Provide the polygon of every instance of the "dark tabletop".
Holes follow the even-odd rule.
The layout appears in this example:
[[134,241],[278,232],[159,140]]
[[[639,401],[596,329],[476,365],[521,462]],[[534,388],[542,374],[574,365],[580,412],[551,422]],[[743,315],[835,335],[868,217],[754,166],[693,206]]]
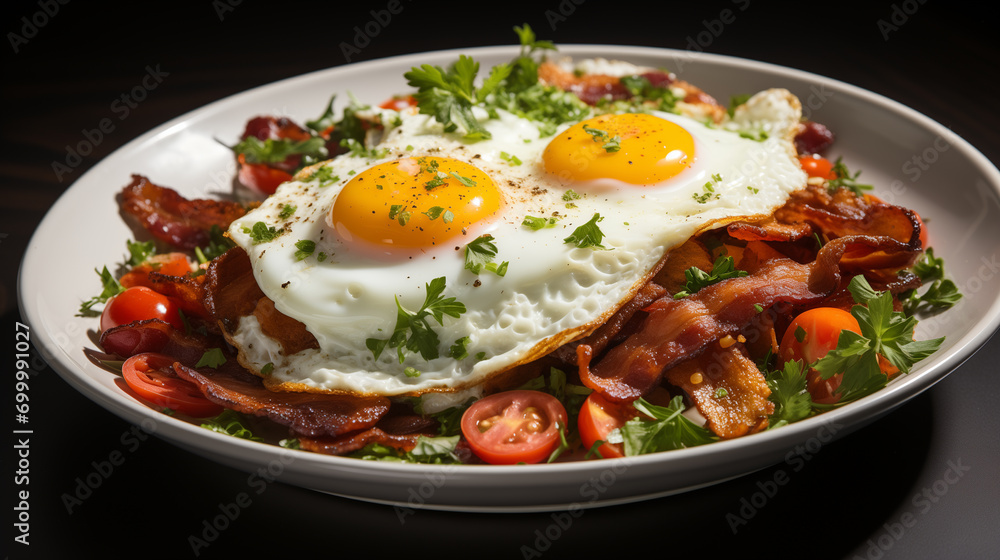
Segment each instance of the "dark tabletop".
[[[995,338],[965,364],[928,391],[873,424],[825,447],[798,468],[786,463],[698,491],[634,504],[589,510],[566,524],[549,514],[467,514],[421,511],[400,521],[392,508],[333,497],[278,483],[267,484],[221,533],[205,533],[205,524],[248,491],[248,474],[207,460],[155,438],[140,442],[129,436],[131,426],[74,391],[49,367],[31,381],[30,547],[8,540],[11,558],[97,557],[115,553],[156,557],[298,556],[507,557],[631,556],[644,553],[773,558],[1000,558],[1000,418],[995,405],[1000,383],[993,366],[1000,344]],[[461,7],[401,0],[324,7],[291,1],[209,0],[190,3],[122,3],[118,6],[78,1],[4,2],[3,51],[0,254],[0,306],[5,331],[11,334],[18,319],[15,272],[33,231],[55,199],[87,169],[144,131],[204,104],[261,84],[323,68],[402,54],[456,47],[513,44],[512,26],[528,22],[540,36],[561,43],[601,43],[695,49],[776,63],[836,78],[897,100],[946,125],[994,161],[1000,161],[1000,120],[997,116],[995,77],[1000,55],[993,18],[960,2],[903,0],[866,3],[863,10],[832,1],[798,5],[752,0],[665,3],[650,12],[618,2],[548,0],[526,9],[500,3],[467,3]],[[51,166],[113,110],[112,104],[147,74],[149,66],[169,74],[60,181]],[[91,472],[110,469],[100,485],[77,504],[67,500]],[[8,449],[2,477],[11,485],[17,460]],[[18,499],[8,490],[9,515],[16,523]],[[190,535],[203,537],[207,546],[194,550]],[[783,474],[789,478],[776,492],[770,482]],[[66,271],[67,282],[74,282],[82,271]]]

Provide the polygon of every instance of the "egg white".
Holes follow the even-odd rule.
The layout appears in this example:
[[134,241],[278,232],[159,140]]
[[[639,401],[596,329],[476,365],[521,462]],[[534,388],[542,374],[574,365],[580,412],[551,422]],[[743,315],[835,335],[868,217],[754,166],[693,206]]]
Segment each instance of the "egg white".
[[[283,184],[276,193],[231,226],[228,234],[249,254],[257,283],[279,311],[304,323],[320,347],[285,356],[277,343],[262,333],[255,317],[243,317],[232,336],[245,366],[257,373],[270,364],[269,384],[289,384],[302,390],[391,395],[474,389],[494,374],[535,358],[595,328],[634,294],[666,252],[707,227],[717,227],[741,217],[768,215],[806,182],[790,140],[800,112],[797,99],[782,90],[767,90],[750,101],[747,118],[717,129],[680,115],[655,113],[684,127],[695,139],[697,157],[690,168],[660,185],[635,188],[607,179],[586,184],[567,182],[544,170],[541,155],[550,138],[541,138],[536,124],[500,110],[498,119],[476,114],[493,138],[470,144],[456,134],[445,133],[431,117],[410,111],[398,115],[398,126],[388,128],[379,148],[387,152],[378,159],[344,155],[322,164],[337,180],[321,186],[321,180],[306,177]],[[504,190],[505,210],[499,220],[459,241],[401,257],[378,255],[340,241],[327,219],[337,195],[353,175],[376,164],[401,157],[424,155],[451,157],[481,168]],[[446,279],[445,297],[454,297],[468,308],[458,319],[446,317],[442,326],[432,323],[441,341],[441,357],[428,361],[408,353],[401,364],[391,348],[376,360],[364,341],[370,338],[388,339],[396,322],[398,302],[413,311],[424,301],[426,284],[439,276]],[[485,271],[477,276],[464,268],[464,245],[483,233],[491,234],[498,249],[496,260],[510,262],[504,278]],[[563,240],[599,212],[605,250],[577,247]],[[255,244],[247,231],[258,221],[283,232],[272,241]],[[525,216],[559,217],[555,227],[536,231],[522,226]],[[468,357],[456,360],[447,355],[450,344],[468,336]],[[768,138],[761,142],[748,139],[729,129],[768,128]],[[295,242],[308,239],[317,243],[313,255],[299,261]],[[279,217],[286,206],[296,207],[290,218]],[[386,111],[382,122],[393,122],[397,114]],[[702,202],[706,183],[715,190]],[[568,190],[581,197],[565,201]],[[522,162],[513,166],[510,155]]]

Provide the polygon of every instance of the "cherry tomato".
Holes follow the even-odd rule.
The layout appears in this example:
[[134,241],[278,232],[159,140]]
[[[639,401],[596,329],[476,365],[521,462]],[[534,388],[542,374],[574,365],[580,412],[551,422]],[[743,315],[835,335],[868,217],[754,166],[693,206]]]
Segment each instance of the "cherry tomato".
[[827,159],[819,156],[811,155],[799,156],[799,161],[802,168],[809,177],[819,177],[828,180],[832,180],[837,178],[836,174],[833,170],[833,164]]
[[[630,404],[621,404],[610,402],[598,393],[594,392],[588,396],[581,409],[578,418],[578,429],[585,448],[590,449],[599,440],[607,442],[609,433],[622,426],[632,418],[639,416],[638,410]],[[624,457],[624,446],[620,443],[604,443],[597,449],[602,458],[611,458]]]
[[[797,316],[788,327],[780,344],[779,355],[783,361],[801,360],[808,365],[823,357],[831,350],[836,348],[841,331],[846,330],[861,334],[860,326],[851,313],[840,308],[821,307],[808,310]],[[836,402],[839,397],[835,394],[843,375],[836,374],[825,380],[814,370],[810,370],[807,375],[807,387],[815,402],[827,404]]]
[[225,408],[210,401],[204,396],[196,385],[178,377],[173,369],[174,359],[166,355],[155,353],[141,353],[127,359],[122,366],[123,378],[127,385],[142,398],[155,405],[165,407],[186,415],[199,418],[211,417],[220,414]]
[[114,327],[131,323],[137,321],[155,318],[163,320],[179,330],[184,328],[183,320],[180,315],[178,305],[168,297],[144,286],[133,286],[108,300],[102,313],[100,321],[100,327],[102,332]]
[[560,443],[560,427],[566,427],[567,412],[557,398],[545,393],[528,390],[513,390],[490,395],[474,403],[463,415],[461,425],[463,434],[473,452],[481,459],[492,464],[536,463],[548,458]]
[[247,163],[243,154],[238,155],[239,166],[238,179],[240,183],[249,188],[263,194],[273,194],[279,185],[292,179],[292,175],[285,171],[262,164]]
[[154,271],[168,276],[184,276],[191,272],[191,266],[186,255],[180,251],[151,256],[146,262],[134,267],[130,271],[123,275],[120,281],[123,287],[142,286],[152,287],[149,278],[149,273]]

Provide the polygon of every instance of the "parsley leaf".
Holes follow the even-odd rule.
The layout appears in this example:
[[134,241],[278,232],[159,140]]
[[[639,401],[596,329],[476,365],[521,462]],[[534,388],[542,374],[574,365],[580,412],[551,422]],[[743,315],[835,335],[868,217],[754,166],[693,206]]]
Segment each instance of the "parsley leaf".
[[906,315],[911,316],[921,313],[935,312],[952,307],[961,299],[962,295],[953,281],[949,279],[945,279],[943,259],[934,257],[932,248],[928,247],[926,251],[913,266],[912,270],[924,283],[931,282],[928,288],[922,295],[918,295],[917,290],[910,290],[899,295],[903,306],[903,310]]
[[719,282],[723,280],[747,276],[748,272],[735,269],[734,260],[732,256],[720,256],[714,263],[711,273],[707,273],[696,267],[691,267],[685,270],[686,283],[683,290],[674,294],[674,299],[679,299],[695,293],[701,289],[708,286]]
[[205,367],[216,369],[220,366],[226,363],[227,360],[223,352],[220,348],[211,348],[205,352],[196,364],[194,368]]
[[156,254],[155,241],[150,240],[146,242],[139,242],[125,241],[130,257],[125,263],[133,267],[141,265],[145,262],[152,256]]
[[215,417],[203,420],[200,427],[216,432],[247,440],[256,441],[262,441],[262,438],[256,436],[247,428],[244,425],[246,418],[231,409],[226,409],[222,413]]
[[633,406],[641,413],[653,418],[653,420],[647,420],[637,417],[630,420],[618,429],[622,439],[626,456],[632,456],[661,451],[671,450],[696,446],[714,441],[718,438],[709,430],[696,424],[681,414],[684,410],[683,398],[679,396],[673,398],[667,407],[656,406],[641,398],[633,402]]
[[564,243],[570,243],[575,244],[580,248],[607,249],[601,244],[604,234],[596,224],[604,219],[599,213],[595,213],[591,219],[585,224],[579,227],[568,237],[564,238]]
[[548,228],[554,228],[559,218],[553,217],[545,218],[543,217],[525,216],[521,225],[535,231]]
[[426,284],[426,297],[419,311],[412,312],[404,308],[396,297],[397,313],[397,321],[392,335],[387,339],[367,338],[366,345],[377,360],[385,348],[396,348],[400,364],[404,359],[404,350],[419,353],[424,360],[431,360],[439,357],[439,337],[428,322],[428,315],[434,318],[438,324],[443,325],[443,316],[447,315],[456,318],[466,311],[466,306],[453,297],[444,298],[442,294],[446,286],[446,277],[439,277]]
[[502,277],[506,274],[507,268],[509,263],[505,261],[498,265],[493,261],[497,254],[497,249],[493,241],[492,235],[484,234],[466,245],[465,258],[465,269],[469,270],[478,275],[483,268]]
[[318,161],[328,158],[325,139],[318,137],[313,137],[306,140],[297,141],[288,139],[271,139],[261,140],[255,136],[248,136],[231,148],[236,154],[242,154],[248,163],[259,164],[272,164],[284,162],[291,155],[303,155],[305,160]]
[[811,364],[812,368],[818,371],[823,379],[828,379],[838,373],[844,373],[838,391],[840,397],[837,404],[849,402],[873,393],[886,385],[888,378],[881,370],[878,363],[878,355],[882,355],[888,362],[904,373],[908,373],[914,364],[936,351],[943,344],[944,338],[922,341],[913,341],[914,329],[917,323],[916,319],[894,311],[892,294],[888,291],[876,292],[861,274],[851,280],[848,288],[857,303],[851,310],[852,315],[857,319],[861,330],[861,335],[847,330],[841,332],[836,349],[832,350],[824,357]]
[[864,191],[871,190],[874,188],[872,185],[856,183],[856,179],[862,173],[858,171],[852,174],[847,167],[842,161],[842,157],[838,157],[833,166],[832,170],[838,178],[828,181],[828,189],[831,193],[842,187],[851,190],[857,196],[863,196]]
[[462,128],[467,139],[474,140],[491,138],[491,134],[481,125],[472,112],[473,105],[484,101],[510,73],[511,67],[505,64],[494,66],[479,92],[474,88],[474,81],[479,71],[479,63],[465,55],[460,55],[458,60],[447,70],[440,67],[423,64],[419,68],[414,67],[404,75],[409,85],[418,89],[414,95],[420,113],[433,115],[437,121],[444,125],[446,133]]
[[311,240],[300,240],[295,243],[297,250],[294,255],[297,261],[301,261],[310,256],[314,253],[316,246],[315,242]]
[[420,435],[417,439],[416,444],[412,450],[406,452],[381,444],[370,444],[349,456],[367,460],[388,461],[410,463],[437,464],[455,464],[461,462],[455,451],[460,439],[459,435],[443,437],[429,437]]
[[273,226],[269,227],[262,221],[258,221],[251,227],[243,226],[242,229],[243,233],[250,235],[252,241],[254,245],[272,241],[281,234],[284,230],[276,230]]
[[771,372],[765,377],[771,392],[769,400],[775,404],[774,412],[769,418],[769,428],[776,428],[806,418],[812,414],[812,401],[811,394],[806,390],[808,370],[801,360],[785,362],[783,369]]
[[235,246],[235,244],[232,240],[225,236],[223,231],[218,225],[213,224],[209,231],[209,237],[208,246],[195,249],[200,263],[205,263],[213,260]]
[[126,290],[108,270],[106,266],[101,271],[95,270],[101,279],[103,289],[100,294],[82,303],[78,311],[77,316],[86,317],[92,317],[100,315],[100,312],[93,310],[92,307],[99,303],[104,303],[109,299]]

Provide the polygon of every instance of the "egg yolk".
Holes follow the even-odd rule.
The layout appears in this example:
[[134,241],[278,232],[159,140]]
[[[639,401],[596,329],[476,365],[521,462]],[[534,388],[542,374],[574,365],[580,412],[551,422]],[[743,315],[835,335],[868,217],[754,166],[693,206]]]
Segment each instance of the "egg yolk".
[[430,248],[467,233],[470,227],[488,224],[499,214],[502,198],[496,183],[482,171],[471,165],[451,158],[426,156],[398,159],[380,164],[361,172],[348,182],[337,197],[331,210],[330,221],[340,236],[348,242],[363,241],[389,254],[394,249],[417,249]]
[[649,185],[658,183],[675,176],[694,163],[695,155],[694,140],[688,131],[673,122],[649,114],[628,113],[603,115],[583,121],[569,128],[551,141],[543,153],[543,161],[547,171],[560,177],[565,181],[585,181],[599,179],[613,179],[633,185]]

